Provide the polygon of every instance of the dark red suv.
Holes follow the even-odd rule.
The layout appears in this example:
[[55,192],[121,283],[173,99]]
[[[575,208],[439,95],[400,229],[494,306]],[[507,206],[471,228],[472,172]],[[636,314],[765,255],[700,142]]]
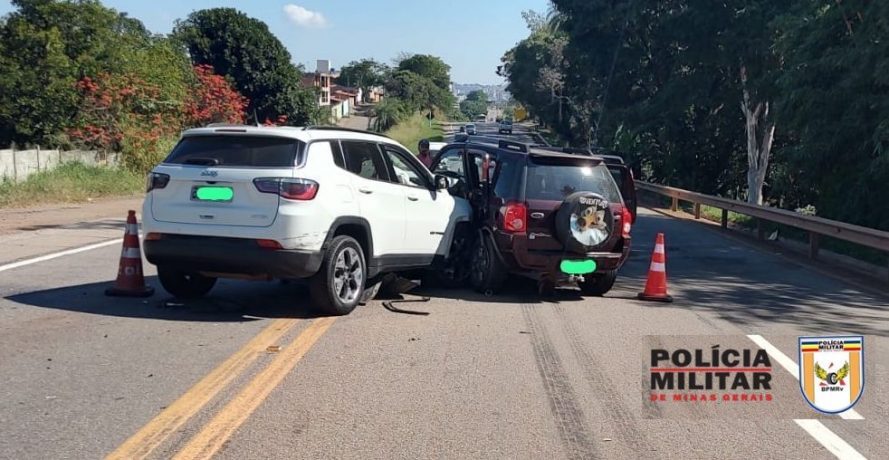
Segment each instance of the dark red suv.
[[475,288],[482,292],[494,293],[501,289],[509,274],[521,275],[537,280],[542,290],[566,283],[576,283],[585,295],[603,295],[613,287],[617,272],[629,254],[633,216],[615,181],[614,168],[626,166],[609,165],[600,157],[586,153],[567,153],[510,141],[500,141],[498,145],[468,142],[451,144],[442,149],[432,168],[435,173],[452,178],[451,192],[469,199],[475,211],[476,237],[473,241],[468,277]]

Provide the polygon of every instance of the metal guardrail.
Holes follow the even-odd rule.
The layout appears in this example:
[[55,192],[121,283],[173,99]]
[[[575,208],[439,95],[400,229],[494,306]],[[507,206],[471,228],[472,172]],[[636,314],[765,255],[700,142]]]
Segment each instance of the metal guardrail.
[[701,204],[722,209],[721,224],[724,229],[728,227],[728,211],[757,218],[757,234],[760,239],[764,239],[764,230],[760,222],[765,221],[777,223],[804,230],[809,233],[809,257],[817,260],[819,248],[819,236],[827,236],[889,253],[889,232],[869,228],[812,216],[802,215],[791,211],[757,205],[730,199],[701,194],[681,189],[637,181],[637,189],[651,192],[672,198],[671,210],[678,211],[679,200],[694,204],[694,218],[700,220]]

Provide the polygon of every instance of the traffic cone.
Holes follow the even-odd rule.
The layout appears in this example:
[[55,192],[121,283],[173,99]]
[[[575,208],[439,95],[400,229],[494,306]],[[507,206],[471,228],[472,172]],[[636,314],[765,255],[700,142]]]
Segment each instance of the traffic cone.
[[105,294],[109,296],[124,297],[147,297],[153,295],[155,289],[145,285],[143,273],[140,246],[138,236],[138,225],[136,219],[135,211],[131,210],[128,213],[126,227],[116,282],[114,287],[106,289]]
[[664,237],[663,233],[658,233],[655,248],[652,256],[646,284],[643,292],[638,294],[638,298],[642,300],[668,302],[672,302],[673,298],[667,294],[666,263]]

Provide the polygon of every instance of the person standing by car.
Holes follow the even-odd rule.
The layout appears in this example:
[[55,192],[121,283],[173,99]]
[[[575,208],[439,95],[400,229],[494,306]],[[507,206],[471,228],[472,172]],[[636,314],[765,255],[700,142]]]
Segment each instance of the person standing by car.
[[428,139],[423,139],[419,141],[418,147],[419,151],[418,159],[428,168],[430,168],[433,161],[433,157],[430,151],[430,143]]

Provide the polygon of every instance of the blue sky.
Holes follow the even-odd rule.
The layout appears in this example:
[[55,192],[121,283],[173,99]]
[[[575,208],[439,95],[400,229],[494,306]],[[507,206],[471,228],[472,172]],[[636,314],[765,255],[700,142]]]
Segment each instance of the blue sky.
[[[194,10],[223,6],[235,7],[249,15],[264,21],[289,50],[295,61],[314,71],[316,59],[330,59],[336,68],[353,60],[369,57],[388,63],[401,52],[432,54],[442,57],[452,68],[452,80],[458,83],[498,83],[502,80],[494,73],[503,53],[528,34],[521,16],[523,10],[545,11],[549,0],[322,0],[262,1],[154,0],[104,0],[104,4],[141,20],[150,30],[160,33],[170,32],[176,19],[185,17]],[[0,14],[7,14],[12,8],[9,0],[0,0]]]

